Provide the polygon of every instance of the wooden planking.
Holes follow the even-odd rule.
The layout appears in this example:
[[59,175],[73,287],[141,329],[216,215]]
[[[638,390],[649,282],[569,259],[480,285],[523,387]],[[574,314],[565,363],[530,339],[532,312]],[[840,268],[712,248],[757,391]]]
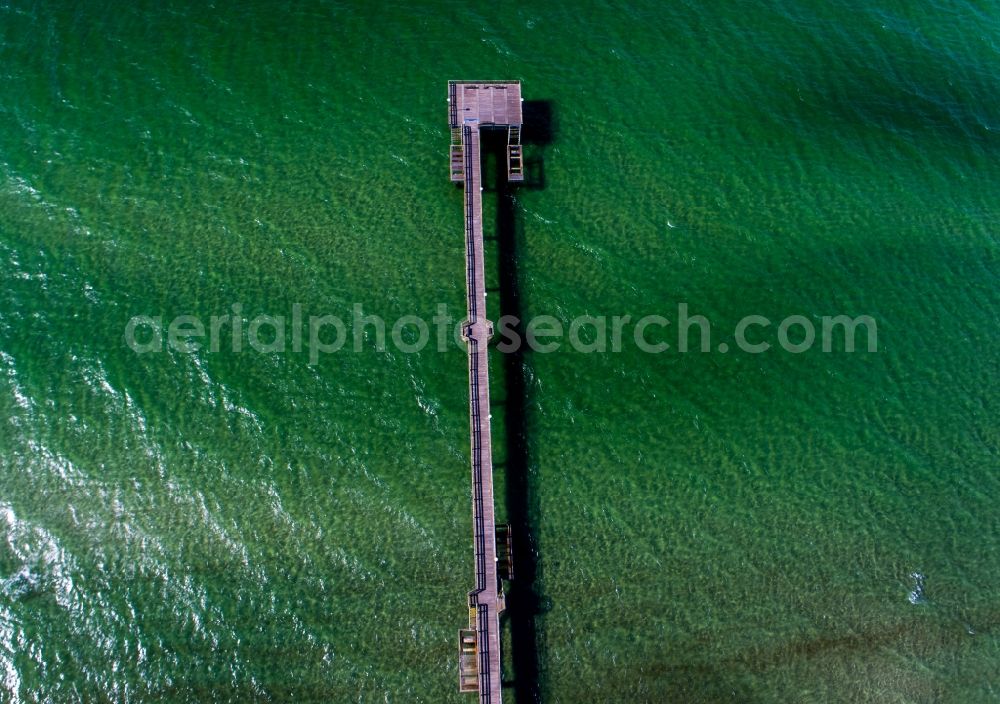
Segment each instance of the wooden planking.
[[485,265],[483,253],[484,240],[483,236],[480,137],[478,127],[469,124],[463,132],[463,149],[466,155],[466,218],[471,227],[466,228],[468,325],[467,331],[469,359],[470,431],[472,470],[474,546],[476,588],[472,594],[472,601],[477,607],[477,624],[479,664],[479,696],[481,704],[501,704],[501,688],[499,628],[499,584],[497,576],[495,537],[495,514],[492,475],[492,457],[488,363],[488,341],[492,330],[486,315]]
[[508,82],[501,81],[491,82],[462,82],[454,81],[449,83],[450,123],[452,127],[473,122],[483,125],[520,125],[522,121],[521,87],[518,81]]
[[[522,111],[520,83],[499,81],[469,82],[450,81],[449,86],[449,122],[453,131],[451,154],[451,179],[463,181],[465,191],[467,308],[465,335],[468,346],[473,537],[476,588],[468,594],[476,644],[476,671],[480,704],[501,704],[500,636],[499,619],[505,603],[498,575],[495,510],[493,487],[488,360],[488,341],[492,334],[492,325],[486,315],[485,263],[483,249],[482,185],[480,139],[480,127],[521,127]],[[467,664],[462,670],[462,690],[471,689],[469,678],[473,668]],[[523,180],[519,170],[511,180]],[[461,131],[460,146],[456,136]]]

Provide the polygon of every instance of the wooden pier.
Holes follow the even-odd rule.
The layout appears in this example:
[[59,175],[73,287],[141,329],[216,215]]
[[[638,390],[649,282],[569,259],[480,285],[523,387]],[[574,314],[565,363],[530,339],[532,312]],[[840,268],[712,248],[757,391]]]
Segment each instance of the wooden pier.
[[488,361],[488,342],[493,333],[492,323],[487,319],[483,248],[482,185],[480,142],[481,130],[504,130],[507,135],[507,176],[510,181],[523,181],[520,135],[522,120],[520,82],[467,82],[451,81],[448,86],[449,121],[452,135],[450,152],[451,180],[464,183],[467,306],[467,318],[463,326],[463,337],[468,345],[473,529],[475,588],[469,592],[469,628],[459,631],[459,686],[461,691],[478,692],[480,704],[501,704],[500,638],[499,617],[505,607],[501,579],[511,577],[509,530],[501,526],[498,545],[498,528],[495,521],[492,471]]

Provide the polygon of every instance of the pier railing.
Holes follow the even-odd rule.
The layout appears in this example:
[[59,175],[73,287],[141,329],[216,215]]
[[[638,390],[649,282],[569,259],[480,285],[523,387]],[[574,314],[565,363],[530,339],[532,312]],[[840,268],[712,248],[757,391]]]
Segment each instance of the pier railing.
[[468,692],[478,690],[480,704],[502,704],[502,686],[499,617],[505,607],[500,575],[510,578],[509,532],[504,534],[503,564],[499,557],[497,528],[495,523],[491,449],[488,359],[488,346],[492,328],[487,316],[485,295],[480,148],[481,129],[506,130],[508,141],[508,168],[510,181],[521,180],[519,135],[522,115],[519,83],[491,81],[476,83],[449,82],[449,126],[452,134],[449,152],[450,181],[464,184],[467,303],[467,318],[463,325],[463,335],[468,345],[475,587],[469,594],[469,625],[459,632],[459,689]]
[[472,128],[465,126],[463,130],[463,145],[465,164],[465,221],[467,272],[467,308],[469,316],[468,325],[472,325],[478,321],[478,304],[476,294],[476,262],[478,255],[476,248],[476,235],[474,227],[474,199],[475,195],[473,191],[475,184],[473,169],[479,167],[474,162],[472,143]]
[[487,539],[484,516],[484,496],[483,487],[481,411],[479,400],[478,363],[477,349],[479,342],[470,337],[470,407],[472,443],[473,494],[475,525],[474,529],[476,546],[476,591],[482,591],[487,587],[486,554]]
[[473,491],[474,513],[476,524],[474,528],[476,545],[476,589],[481,590],[486,587],[486,530],[484,520],[484,510],[482,452],[482,411],[480,404],[478,340],[473,336],[471,328],[478,322],[479,313],[478,309],[476,272],[478,254],[476,249],[477,239],[475,231],[474,180],[473,162],[472,131],[470,127],[464,127],[463,136],[466,165],[465,172],[466,238],[467,262],[468,322],[470,405],[472,465],[474,481]]
[[[479,652],[480,698],[480,704],[492,704],[492,693],[493,689],[491,681],[489,654],[489,649],[480,647]],[[488,643],[490,617],[488,607],[484,605],[477,605],[477,622],[479,643]]]

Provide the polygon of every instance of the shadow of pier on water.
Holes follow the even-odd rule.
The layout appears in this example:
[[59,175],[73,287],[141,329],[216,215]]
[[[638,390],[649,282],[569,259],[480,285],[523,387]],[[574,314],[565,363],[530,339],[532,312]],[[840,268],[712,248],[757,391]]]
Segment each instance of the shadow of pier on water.
[[[534,703],[544,701],[540,677],[540,650],[538,619],[547,609],[547,600],[540,592],[537,582],[539,513],[537,491],[531,472],[532,459],[529,438],[531,398],[526,382],[531,353],[522,346],[500,355],[505,395],[502,402],[505,460],[501,466],[504,472],[506,513],[510,526],[515,578],[509,583],[505,620],[510,628],[512,673],[507,673],[505,688],[512,690],[517,704]],[[548,101],[524,101],[522,137],[525,181],[511,184],[506,177],[506,135],[498,133],[484,140],[484,166],[492,161],[493,168],[487,187],[496,197],[495,243],[498,260],[496,291],[499,295],[499,314],[521,321],[512,329],[524,340],[522,294],[523,271],[518,260],[524,241],[523,224],[518,214],[516,192],[523,189],[540,190],[545,188],[544,149],[554,138],[552,104]]]

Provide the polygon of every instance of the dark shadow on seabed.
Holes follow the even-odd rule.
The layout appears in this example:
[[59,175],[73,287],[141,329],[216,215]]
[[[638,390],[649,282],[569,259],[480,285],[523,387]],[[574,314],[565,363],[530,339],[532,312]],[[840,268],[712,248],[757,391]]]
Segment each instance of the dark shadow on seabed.
[[[535,704],[542,701],[537,617],[548,609],[536,586],[537,560],[538,500],[530,474],[530,452],[527,439],[529,401],[524,369],[530,364],[522,344],[516,351],[501,355],[505,391],[504,414],[506,452],[505,475],[507,517],[511,527],[514,578],[507,593],[507,610],[504,618],[510,624],[513,679],[504,685],[513,689],[515,701],[519,704]],[[521,235],[514,194],[517,189],[543,189],[545,185],[542,152],[543,147],[552,141],[554,132],[551,103],[547,101],[525,101],[523,105],[524,183],[510,185],[506,179],[506,132],[484,138],[484,153],[490,151],[495,169],[493,182],[497,198],[496,244],[499,261],[498,272],[500,316],[513,316],[523,322],[518,261],[518,251]],[[514,328],[524,340],[523,323]]]

